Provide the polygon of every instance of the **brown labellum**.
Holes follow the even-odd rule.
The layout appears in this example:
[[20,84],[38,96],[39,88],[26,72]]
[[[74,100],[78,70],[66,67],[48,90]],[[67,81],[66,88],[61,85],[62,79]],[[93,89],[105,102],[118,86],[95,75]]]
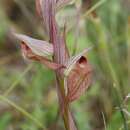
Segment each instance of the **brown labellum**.
[[86,58],[83,55],[76,63],[73,68],[69,74],[67,81],[68,92],[67,97],[68,102],[71,102],[78,99],[89,87],[91,83],[92,71],[92,69]]

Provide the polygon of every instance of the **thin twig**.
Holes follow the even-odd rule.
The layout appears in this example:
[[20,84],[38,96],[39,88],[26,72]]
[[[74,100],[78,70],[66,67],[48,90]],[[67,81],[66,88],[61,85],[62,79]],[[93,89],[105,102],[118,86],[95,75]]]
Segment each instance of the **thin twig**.
[[83,16],[83,18],[85,18],[91,13],[95,10],[105,2],[107,1],[105,0],[101,0],[98,2],[88,10],[87,11]]
[[15,81],[4,94],[4,96],[8,96],[10,94],[8,93],[12,93],[11,92],[18,84],[28,71],[32,68],[32,64],[28,66],[23,73],[19,76],[17,80],[15,80]]
[[107,130],[106,121],[104,113],[102,111],[102,115],[104,124],[104,129]]

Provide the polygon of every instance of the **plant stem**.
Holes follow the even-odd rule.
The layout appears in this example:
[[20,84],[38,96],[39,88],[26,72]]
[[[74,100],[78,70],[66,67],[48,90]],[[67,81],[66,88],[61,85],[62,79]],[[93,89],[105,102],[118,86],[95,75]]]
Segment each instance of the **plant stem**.
[[64,85],[63,80],[59,78],[58,74],[56,74],[57,82],[57,87],[59,88],[57,88],[59,92],[58,91],[58,96],[60,105],[60,109],[62,114],[64,123],[66,130],[71,130],[69,128],[68,115],[67,106],[64,102],[65,96]]
[[57,85],[58,89],[60,92],[59,91],[60,95],[61,96],[57,95],[59,96],[60,107],[64,123],[64,125],[66,129],[67,130],[77,130],[77,129],[74,122],[73,118],[70,112],[69,105],[70,104],[66,101],[65,94],[64,83],[64,79],[60,78],[59,77],[57,74]]
[[[52,1],[52,0],[51,1],[49,6],[49,11],[48,13],[50,14],[49,19],[49,29],[50,43],[54,44],[53,45],[54,51],[53,62],[62,65],[64,65],[67,60],[69,59],[69,55],[65,40],[66,40],[65,37],[66,39],[65,35],[60,35],[59,28],[56,22],[55,15],[55,10],[54,5]],[[63,119],[66,130],[77,130],[75,126],[75,124],[69,110],[69,104],[66,100],[66,98],[65,87],[68,87],[66,86],[64,86],[64,77],[63,68],[60,68],[55,71],[56,76],[57,88],[57,92],[59,100],[59,103],[60,109]],[[45,1],[48,2],[47,0]]]

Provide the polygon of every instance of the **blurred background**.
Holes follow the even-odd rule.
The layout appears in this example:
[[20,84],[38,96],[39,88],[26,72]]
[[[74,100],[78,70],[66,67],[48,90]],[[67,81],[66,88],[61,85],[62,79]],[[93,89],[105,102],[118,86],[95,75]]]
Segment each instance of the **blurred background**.
[[[65,21],[67,24],[67,42],[71,55],[77,53],[87,47],[94,46],[94,48],[89,52],[87,56],[93,68],[93,83],[90,88],[79,100],[72,103],[71,107],[79,130],[130,130],[130,103],[129,99],[130,95],[130,0],[78,0],[58,12],[57,16],[57,20],[62,30]],[[55,77],[53,71],[49,70],[45,67],[37,63],[27,61],[22,57],[19,42],[14,39],[11,35],[11,31],[26,34],[35,38],[46,39],[44,29],[40,20],[37,16],[35,9],[35,0],[0,0],[0,130],[42,130],[46,127],[46,130],[64,130],[64,128],[62,120],[58,113],[58,104],[55,86]]]

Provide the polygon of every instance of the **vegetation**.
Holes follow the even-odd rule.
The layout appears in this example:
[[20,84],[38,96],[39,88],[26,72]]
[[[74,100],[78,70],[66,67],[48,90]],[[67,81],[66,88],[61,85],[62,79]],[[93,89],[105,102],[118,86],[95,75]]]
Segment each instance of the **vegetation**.
[[[64,24],[62,23],[66,22],[67,34],[67,45],[71,54],[72,55],[77,54],[86,48],[93,46],[93,49],[87,53],[87,58],[93,69],[93,82],[90,88],[77,100],[71,103],[71,108],[78,130],[130,130],[130,113],[129,96],[130,90],[129,86],[130,82],[130,53],[129,55],[130,47],[130,19],[129,17],[130,5],[129,1],[123,0],[87,0],[82,0],[82,5],[80,0],[72,4],[68,5],[59,11],[57,15],[57,20],[62,30]],[[17,130],[39,130],[43,129],[50,130],[61,130],[65,128],[60,115],[58,107],[57,91],[55,85],[56,84],[54,72],[46,67],[36,62],[30,63],[22,58],[19,45],[12,37],[9,33],[13,31],[23,33],[36,38],[46,40],[46,34],[43,29],[43,27],[35,12],[35,4],[33,0],[24,1],[16,0],[0,0],[0,78],[0,130],[8,130],[12,129]]]

